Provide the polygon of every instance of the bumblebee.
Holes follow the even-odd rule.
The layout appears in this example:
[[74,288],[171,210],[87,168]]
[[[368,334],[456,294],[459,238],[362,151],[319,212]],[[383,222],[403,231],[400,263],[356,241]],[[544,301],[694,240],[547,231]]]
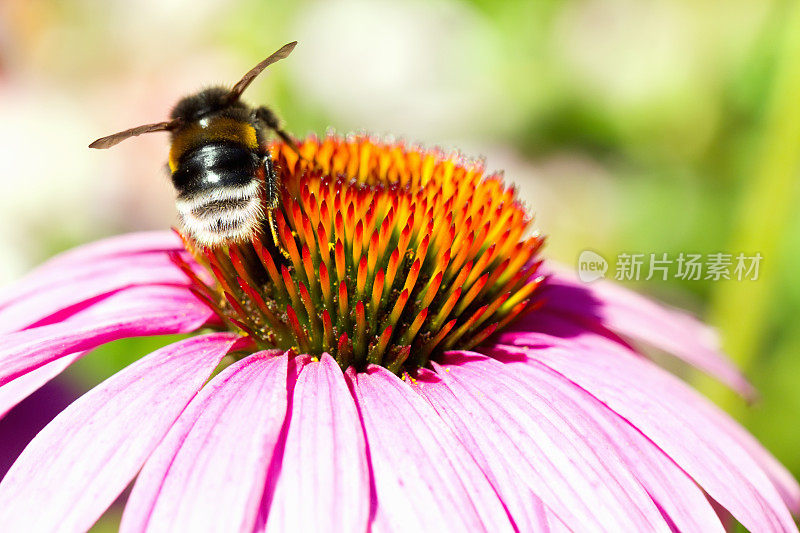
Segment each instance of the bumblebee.
[[241,94],[266,67],[288,56],[296,45],[296,41],[285,45],[257,65],[230,89],[223,87],[212,87],[184,98],[175,105],[168,121],[136,127],[94,141],[88,147],[102,149],[109,148],[128,138],[151,132],[166,131],[172,133],[168,164],[172,182],[177,192],[176,205],[182,229],[199,245],[213,247],[248,239],[261,229],[266,217],[277,245],[273,211],[279,207],[278,179],[267,145],[268,132],[272,131],[297,152],[297,146],[282,128],[276,115],[267,107],[251,107],[239,101]]

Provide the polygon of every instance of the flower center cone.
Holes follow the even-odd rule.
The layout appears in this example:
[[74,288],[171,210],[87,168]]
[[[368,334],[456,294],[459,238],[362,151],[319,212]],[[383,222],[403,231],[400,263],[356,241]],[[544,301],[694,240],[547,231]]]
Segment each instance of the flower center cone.
[[532,220],[517,198],[514,188],[505,186],[500,175],[485,175],[482,161],[469,160],[460,155],[379,142],[370,138],[329,136],[322,140],[310,136],[300,144],[301,158],[284,143],[274,143],[270,148],[280,182],[280,208],[273,211],[277,244],[268,223],[251,240],[213,249],[201,248],[184,238],[185,244],[211,276],[199,275],[187,264],[175,258],[186,273],[192,277],[196,294],[213,307],[229,327],[250,336],[259,349],[278,349],[316,356],[329,352],[343,369],[378,364],[398,374],[420,368],[446,350],[469,349],[479,344],[534,304],[544,277],[536,275],[541,262],[535,258],[545,238],[537,234],[525,237]]

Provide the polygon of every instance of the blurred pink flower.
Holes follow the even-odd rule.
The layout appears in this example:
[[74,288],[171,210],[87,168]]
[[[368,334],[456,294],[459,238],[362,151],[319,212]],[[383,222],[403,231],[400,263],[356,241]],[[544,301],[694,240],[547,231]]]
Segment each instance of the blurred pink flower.
[[[628,341],[642,342],[671,353],[749,395],[750,387],[717,348],[712,331],[682,312],[666,309],[605,281],[584,286],[562,271],[548,274],[536,299],[541,304],[472,350],[444,350],[423,367],[398,375],[376,364],[345,368],[327,352],[318,357],[257,348],[252,338],[226,325],[230,319],[194,296],[205,273],[173,234],[149,233],[122,236],[75,249],[51,260],[6,292],[0,301],[0,413],[4,413],[94,347],[124,337],[194,332],[194,336],[162,348],[117,373],[66,408],[33,439],[0,483],[0,521],[3,531],[82,531],[88,529],[135,478],[120,530],[230,531],[503,530],[722,531],[717,503],[751,531],[797,531],[791,514],[800,511],[800,488],[788,472],[739,425],[688,386],[638,353]],[[233,353],[239,359],[213,375],[225,355]]]

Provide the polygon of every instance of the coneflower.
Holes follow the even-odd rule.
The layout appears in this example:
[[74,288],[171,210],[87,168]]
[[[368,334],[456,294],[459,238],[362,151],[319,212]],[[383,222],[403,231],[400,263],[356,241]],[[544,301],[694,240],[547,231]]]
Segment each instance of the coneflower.
[[95,346],[123,337],[172,333],[197,333],[145,357],[93,389],[58,415],[28,446],[0,484],[0,521],[3,531],[82,531],[88,529],[135,478],[122,520],[121,530],[231,531],[508,530],[710,531],[724,529],[714,503],[752,531],[797,531],[791,513],[800,510],[800,489],[794,479],[741,427],[682,382],[643,357],[630,343],[642,342],[670,352],[749,395],[749,385],[717,349],[713,332],[687,315],[664,308],[605,282],[585,286],[540,259],[543,237],[531,231],[531,217],[499,175],[486,175],[481,161],[368,138],[329,137],[301,142],[302,158],[280,143],[271,147],[281,181],[281,209],[275,212],[275,241],[268,225],[250,240],[208,250],[166,233],[130,235],[86,246],[53,259],[13,287],[0,299],[0,410],[2,414]]
[[194,282],[193,291],[234,328],[248,335],[260,349],[291,350],[294,354],[331,355],[343,369],[365,370],[369,364],[381,365],[398,375],[427,365],[432,356],[453,348],[471,349],[525,310],[544,277],[535,275],[540,263],[534,259],[544,239],[536,235],[521,240],[531,221],[513,193],[498,177],[484,177],[482,165],[457,156],[447,157],[435,151],[406,150],[401,146],[383,145],[367,139],[346,141],[328,136],[322,143],[310,140],[302,146],[305,162],[287,147],[276,148],[275,158],[282,185],[281,212],[275,213],[277,247],[261,234],[247,242],[221,249],[197,249],[184,238],[196,261],[208,268],[212,281],[208,284],[195,275],[191,264],[175,254],[176,262]]

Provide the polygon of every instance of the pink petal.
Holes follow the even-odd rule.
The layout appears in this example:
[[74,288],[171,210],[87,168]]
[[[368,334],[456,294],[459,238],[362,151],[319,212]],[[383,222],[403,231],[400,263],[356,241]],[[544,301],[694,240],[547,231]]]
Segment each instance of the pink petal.
[[0,387],[0,418],[4,417],[10,410],[20,402],[59,374],[71,364],[85,354],[85,352],[79,352],[55,360],[18,377]]
[[370,506],[369,469],[363,432],[356,407],[338,364],[326,353],[319,362],[311,362],[302,368],[294,388],[291,416],[280,472],[268,512],[267,531],[366,531]]
[[83,311],[74,317],[62,322],[9,334],[3,336],[3,345],[0,349],[0,386],[15,378],[66,355],[86,351],[108,342],[126,337],[190,332],[197,329],[211,319],[213,313],[187,290],[182,288],[162,286],[136,288],[116,294]]
[[[508,367],[496,361],[475,354],[451,352],[446,355],[445,364],[438,372],[448,384],[459,379],[460,374],[467,374],[462,379],[477,380],[480,375],[490,375],[489,382],[495,380],[508,386],[515,382],[522,392],[528,389],[528,395],[543,397],[553,405],[557,405],[568,424],[580,428],[573,437],[587,442],[605,466],[616,465],[633,473],[637,482],[642,485],[671,525],[682,531],[723,531],[719,519],[703,493],[696,485],[674,462],[630,424],[585,391],[548,368],[531,365]],[[577,524],[567,521],[567,525],[577,529],[589,528],[588,524]],[[506,457],[512,456],[508,452],[500,454]]]
[[454,393],[436,373],[421,368],[411,385],[413,389],[425,398],[443,419],[476,461],[499,495],[519,531],[546,531],[553,528],[552,522],[561,523],[561,519],[549,508],[545,506],[534,490],[519,473],[519,462],[517,458],[521,451],[516,449],[509,455],[491,452],[503,446],[514,448],[509,439],[503,438],[494,421],[479,403],[464,402],[464,394],[457,398]]
[[592,328],[590,324],[579,324],[573,318],[543,311],[530,314],[521,318],[509,328],[498,334],[494,339],[497,344],[535,348],[542,346],[551,346],[558,341],[566,341],[590,348],[602,347],[613,352],[619,350],[639,357],[643,357],[623,340],[607,330],[601,327]]
[[[499,335],[497,339],[499,344],[528,347],[536,349],[558,346],[574,352],[576,347],[591,351],[601,351],[612,356],[617,353],[623,356],[640,357],[634,352],[625,346],[615,342],[601,333],[593,332],[566,319],[554,315],[538,314],[536,323],[537,331],[506,333]],[[800,486],[786,469],[749,433],[732,419],[726,416],[717,417],[718,410],[711,404],[705,401],[695,408],[702,409],[709,406],[713,410],[708,414],[719,422],[719,427],[724,430],[735,440],[744,447],[768,475],[786,504],[794,514],[800,514]]]
[[134,486],[123,515],[121,531],[142,531],[149,528],[170,531],[251,531],[258,514],[273,453],[279,442],[287,408],[287,355],[273,356],[266,352],[259,352],[231,365],[207,384],[187,408],[143,468]]
[[145,253],[119,257],[103,258],[94,261],[69,265],[59,268],[53,267],[44,271],[38,270],[12,286],[14,293],[6,294],[0,305],[0,333],[15,331],[64,319],[99,298],[127,288],[146,285],[168,285],[189,286],[189,279],[171,260],[165,251],[154,253]]
[[[721,351],[717,334],[714,330],[683,311],[661,305],[611,282],[601,281],[585,284],[578,281],[564,269],[560,269],[548,279],[546,290],[541,295],[548,301],[541,313],[555,312],[568,315],[582,323],[599,324],[624,337],[640,341],[671,354],[715,377],[746,397],[754,397],[755,391],[732,362]],[[536,318],[534,314],[513,328],[522,331]]]
[[374,484],[374,513],[372,527],[373,531],[496,531],[513,529],[497,494],[470,455],[431,407],[393,374],[380,367],[372,366],[364,373],[348,376],[359,408],[367,439]]
[[[522,354],[551,368],[586,390],[632,424],[667,454],[713,498],[731,512],[744,526],[753,531],[796,531],[790,515],[780,496],[765,473],[728,430],[735,422],[678,379],[651,363],[632,356],[622,351],[611,352],[599,348],[592,350],[576,345],[569,351],[555,339],[556,347],[532,349],[514,348],[498,349],[496,355],[501,356],[503,352],[515,356]],[[525,362],[511,362],[510,365],[525,365]]]
[[708,404],[703,407],[707,415],[716,419],[721,430],[725,431],[730,437],[743,447],[766,473],[792,514],[796,516],[800,515],[800,486],[791,473],[745,429],[727,415],[719,416],[722,412],[717,409],[713,404]]
[[41,431],[22,453],[0,484],[0,523],[5,531],[83,531],[88,529],[123,490],[221,359],[241,339],[234,334],[218,333],[184,340],[154,352],[121,371],[74,402]]
[[42,271],[51,269],[59,270],[69,265],[74,265],[80,263],[90,263],[95,261],[117,257],[128,257],[132,255],[169,251],[179,251],[184,249],[180,239],[173,231],[151,231],[130,233],[103,239],[68,250],[47,261],[37,269]]
[[[668,530],[667,526],[650,497],[632,474],[629,466],[613,447],[613,440],[601,424],[569,395],[546,380],[518,379],[501,364],[478,354],[464,354],[449,352],[445,361],[447,366],[437,368],[438,374],[452,392],[448,402],[437,409],[446,419],[461,419],[462,432],[483,433],[482,450],[484,454],[496,454],[495,461],[509,461],[529,489],[533,490],[545,505],[571,529],[578,531],[595,529],[599,526],[618,531],[643,531]],[[448,399],[447,395],[437,394],[437,400]],[[423,385],[419,388],[426,394],[427,386]]]
[[[68,282],[61,286],[37,293],[0,311],[0,319],[2,323],[0,334],[12,332],[62,321],[105,298],[122,290],[138,286],[171,285],[188,288],[188,284],[179,279],[186,276],[179,271],[169,274],[175,279],[166,283],[167,273],[162,273],[157,269],[141,270],[146,275],[142,278],[136,270],[128,270],[128,265],[118,265],[113,275],[84,281]],[[158,279],[153,278],[154,273]]]

